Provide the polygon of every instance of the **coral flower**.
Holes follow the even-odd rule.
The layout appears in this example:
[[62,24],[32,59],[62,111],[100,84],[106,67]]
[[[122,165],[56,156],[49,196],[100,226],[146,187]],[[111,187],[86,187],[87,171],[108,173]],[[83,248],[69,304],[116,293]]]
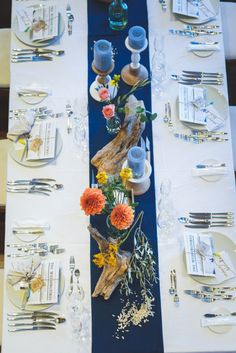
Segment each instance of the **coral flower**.
[[101,101],[105,101],[109,100],[110,96],[109,90],[107,88],[103,87],[99,89],[98,93],[99,97],[101,100]]
[[80,204],[82,209],[85,213],[87,215],[91,215],[100,214],[102,211],[105,205],[106,199],[101,190],[96,188],[86,188],[80,199]]
[[111,104],[104,106],[102,110],[102,111],[104,118],[108,120],[112,118],[113,116],[114,118],[115,112],[115,106],[114,104]]
[[105,171],[101,172],[98,172],[98,174],[96,176],[97,179],[99,184],[106,184],[108,179],[108,176]]
[[120,230],[123,230],[129,228],[133,222],[134,216],[133,210],[129,205],[125,204],[117,204],[112,211],[110,217],[111,224],[116,228]]

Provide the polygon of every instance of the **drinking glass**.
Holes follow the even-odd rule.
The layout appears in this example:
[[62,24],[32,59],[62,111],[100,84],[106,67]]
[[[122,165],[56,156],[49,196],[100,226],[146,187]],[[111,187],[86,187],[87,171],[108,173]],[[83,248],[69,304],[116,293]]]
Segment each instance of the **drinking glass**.
[[154,52],[151,63],[151,72],[152,84],[153,94],[158,97],[164,94],[164,82],[166,78],[165,58],[164,47],[164,35],[156,35],[154,39]]

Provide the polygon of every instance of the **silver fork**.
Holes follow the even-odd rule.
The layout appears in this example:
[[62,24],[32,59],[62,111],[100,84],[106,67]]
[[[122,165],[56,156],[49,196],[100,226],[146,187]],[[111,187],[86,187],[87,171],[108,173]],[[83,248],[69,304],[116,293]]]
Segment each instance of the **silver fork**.
[[72,294],[74,285],[73,280],[75,265],[75,260],[74,256],[70,256],[69,266],[70,272],[71,273],[70,276],[70,285],[69,287],[68,296],[72,296],[70,295]]
[[179,303],[179,297],[177,293],[177,280],[176,271],[175,269],[172,271],[173,275],[173,280],[175,293],[174,294],[174,301],[175,303]]

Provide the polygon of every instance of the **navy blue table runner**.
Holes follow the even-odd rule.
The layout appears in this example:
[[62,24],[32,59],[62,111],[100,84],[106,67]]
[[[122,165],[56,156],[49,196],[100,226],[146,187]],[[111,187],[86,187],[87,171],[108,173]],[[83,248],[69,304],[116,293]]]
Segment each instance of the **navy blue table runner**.
[[[120,297],[119,289],[115,290],[110,299],[106,301],[102,298],[92,298],[92,353],[163,353],[163,347],[161,309],[159,282],[153,286],[152,291],[155,297],[154,308],[155,316],[150,318],[149,322],[140,327],[131,327],[129,332],[124,335],[124,339],[116,339],[114,336],[117,326],[116,319],[112,316],[119,314],[122,308]],[[102,39],[106,39],[112,42],[113,47],[116,51],[115,60],[115,68],[113,73],[120,74],[121,70],[125,64],[130,63],[131,54],[126,48],[124,42],[128,34],[128,29],[132,26],[139,25],[145,28],[148,36],[148,26],[147,7],[146,0],[131,0],[127,1],[129,8],[128,26],[125,30],[116,32],[109,29],[108,20],[108,5],[95,0],[88,0],[88,88],[94,80],[95,76],[92,70],[91,66],[93,59],[93,45],[95,40]],[[89,141],[90,159],[95,155],[97,151],[110,141],[112,137],[106,132],[106,124],[101,112],[102,104],[94,101],[88,92],[89,106]],[[151,187],[147,193],[134,199],[140,203],[136,210],[136,216],[140,210],[144,210],[143,230],[146,233],[153,248],[155,257],[157,260],[157,240],[156,217],[153,157],[151,163],[152,163],[153,171],[151,178]],[[135,96],[144,101],[147,110],[151,110],[151,89],[149,84],[148,86],[136,93]],[[91,222],[94,227],[98,228],[102,234],[106,234],[105,218],[100,217],[91,217]],[[91,261],[91,289],[93,291],[97,281],[101,273],[101,269],[98,269]],[[149,69],[149,50],[147,49],[141,55],[141,62]],[[151,123],[148,123],[143,135],[148,137],[152,145],[152,130]],[[91,260],[93,255],[98,252],[97,243],[91,238]],[[121,248],[132,251],[133,240],[131,235],[129,240]],[[120,84],[120,94],[131,88],[122,83]],[[154,153],[151,149],[151,157]],[[157,275],[158,273],[158,262],[157,264]]]

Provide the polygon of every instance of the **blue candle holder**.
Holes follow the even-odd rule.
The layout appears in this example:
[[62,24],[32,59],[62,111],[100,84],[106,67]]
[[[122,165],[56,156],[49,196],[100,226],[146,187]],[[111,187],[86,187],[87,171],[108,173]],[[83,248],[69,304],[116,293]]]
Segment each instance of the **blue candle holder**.
[[[124,82],[127,84],[132,86],[138,82],[138,81],[142,81],[148,78],[149,74],[147,69],[144,65],[140,64],[140,53],[144,51],[147,47],[148,46],[148,42],[147,38],[145,38],[143,47],[139,49],[134,49],[130,44],[130,40],[128,36],[125,41],[125,44],[128,50],[131,51],[131,63],[127,65],[124,66],[121,72],[121,76]],[[132,44],[132,39],[131,42]]]

